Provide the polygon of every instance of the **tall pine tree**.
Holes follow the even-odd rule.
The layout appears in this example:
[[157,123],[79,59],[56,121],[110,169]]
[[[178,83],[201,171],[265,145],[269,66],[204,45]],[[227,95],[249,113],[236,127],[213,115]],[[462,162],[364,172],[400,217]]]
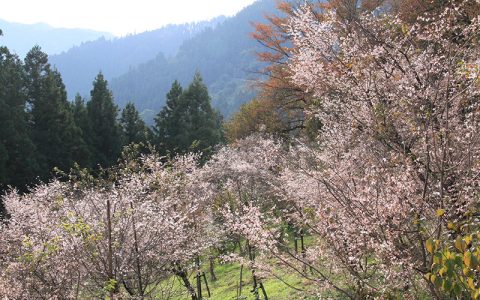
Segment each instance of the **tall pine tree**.
[[71,111],[72,111],[75,123],[80,130],[80,134],[85,143],[79,146],[79,151],[77,156],[76,161],[79,165],[83,167],[87,167],[91,166],[91,155],[90,150],[87,144],[87,139],[90,128],[87,110],[85,102],[83,98],[78,94],[77,94],[73,103],[71,103]]
[[114,164],[117,160],[121,151],[121,131],[117,120],[119,108],[114,104],[112,93],[108,88],[108,84],[102,73],[99,73],[93,83],[93,88],[91,92],[91,99],[87,104],[87,111],[90,130],[88,136],[88,142],[92,156],[92,162],[94,166],[100,165],[103,167],[108,167]]
[[27,80],[28,100],[31,107],[32,137],[38,151],[39,157],[39,161],[42,167],[42,171],[39,175],[41,179],[46,180],[50,178],[52,169],[56,167],[67,172],[73,163],[81,154],[84,142],[81,137],[81,133],[74,120],[67,97],[64,85],[60,75],[57,71],[50,68],[47,55],[41,51],[40,47],[36,46],[27,54],[25,61],[25,68],[27,76]]
[[133,103],[128,103],[122,111],[120,121],[120,125],[122,130],[123,142],[124,145],[137,144],[141,143],[145,145],[147,144],[151,136],[151,132],[149,128],[145,125],[145,122],[141,118],[139,113],[136,109]]
[[174,82],[170,91],[167,95],[167,104],[157,116],[155,129],[157,136],[157,140],[161,149],[164,148],[172,154],[180,154],[188,152],[202,152],[205,159],[211,154],[214,146],[222,142],[221,117],[211,106],[211,100],[206,86],[203,82],[201,75],[197,72],[194,77],[192,82],[184,92],[178,82]]
[[19,188],[20,190],[24,190],[26,186],[32,183],[37,175],[39,168],[36,158],[36,148],[30,137],[30,129],[28,123],[28,116],[26,110],[26,103],[27,97],[24,80],[25,76],[23,64],[19,58],[15,55],[10,53],[6,47],[0,47],[0,194],[9,185]]
[[156,143],[163,154],[172,151],[177,148],[181,148],[183,143],[181,132],[187,131],[185,120],[181,118],[181,113],[185,110],[180,107],[182,105],[181,98],[183,90],[179,82],[175,80],[166,96],[166,105],[156,117],[154,130],[156,139]]

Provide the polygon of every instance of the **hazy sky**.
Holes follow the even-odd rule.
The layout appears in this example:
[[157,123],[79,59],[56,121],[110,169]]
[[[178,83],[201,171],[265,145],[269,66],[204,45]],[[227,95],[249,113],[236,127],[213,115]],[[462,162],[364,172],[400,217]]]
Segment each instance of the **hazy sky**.
[[154,29],[170,23],[181,23],[204,20],[220,15],[233,15],[244,7],[256,1],[254,0],[5,0],[0,6],[0,18],[12,22],[25,23],[29,24],[41,22],[57,27],[76,28],[84,28],[110,32],[116,35],[120,35]]

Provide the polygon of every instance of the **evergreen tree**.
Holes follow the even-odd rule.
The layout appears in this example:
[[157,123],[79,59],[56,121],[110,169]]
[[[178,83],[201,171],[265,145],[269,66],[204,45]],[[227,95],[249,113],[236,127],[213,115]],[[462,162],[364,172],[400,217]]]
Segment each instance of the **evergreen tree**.
[[141,118],[139,113],[136,109],[133,103],[128,103],[122,112],[120,120],[120,124],[122,129],[123,143],[124,145],[128,145],[133,143],[136,144],[143,143],[145,146],[150,139],[151,133],[149,129]]
[[114,103],[112,93],[108,88],[108,84],[102,73],[99,73],[95,79],[91,93],[91,99],[87,104],[87,108],[88,120],[90,128],[88,141],[92,155],[92,161],[93,165],[100,165],[106,167],[113,165],[119,156],[121,149],[121,133],[117,119],[119,109]]
[[36,46],[27,54],[25,61],[25,66],[27,77],[28,100],[31,106],[32,138],[38,151],[42,171],[39,175],[41,179],[46,180],[50,177],[50,173],[56,166],[62,170],[68,171],[78,157],[82,156],[82,149],[84,149],[84,142],[82,138],[80,129],[76,125],[70,107],[63,82],[60,75],[57,71],[50,68],[47,55],[41,51],[40,47]]
[[175,80],[166,96],[166,105],[160,112],[155,119],[155,125],[154,130],[156,137],[156,142],[159,147],[159,150],[165,154],[165,152],[171,151],[179,147],[181,143],[180,139],[182,138],[181,133],[187,129],[183,119],[180,118],[182,109],[181,107],[181,98],[183,90],[179,82]]
[[27,185],[32,183],[39,169],[35,155],[36,149],[30,137],[30,132],[28,124],[28,117],[26,111],[26,102],[27,98],[24,79],[25,75],[22,62],[16,55],[10,53],[6,47],[0,47],[0,193],[9,185],[19,188],[20,190],[24,190]]
[[85,102],[83,98],[78,94],[76,94],[74,102],[71,104],[71,108],[75,123],[80,130],[80,134],[85,143],[81,145],[81,149],[79,149],[79,155],[76,160],[79,165],[83,167],[87,167],[91,165],[90,163],[91,155],[89,148],[87,144],[87,136],[90,130],[87,110]]
[[191,150],[200,151],[207,155],[212,152],[212,147],[220,143],[222,138],[221,124],[220,122],[221,118],[219,114],[212,109],[210,97],[206,86],[203,82],[201,75],[197,72],[194,77],[193,81],[189,86],[182,96],[182,97],[186,103],[187,112],[185,117],[188,128],[187,135],[191,143]]
[[205,158],[211,154],[214,146],[218,144],[222,141],[221,116],[211,108],[211,100],[206,86],[203,82],[201,75],[197,72],[194,77],[192,82],[186,90],[182,92],[178,82],[174,82],[170,91],[167,95],[167,105],[158,115],[156,119],[156,126],[157,138],[161,145],[173,154],[191,152],[189,151],[202,152]]

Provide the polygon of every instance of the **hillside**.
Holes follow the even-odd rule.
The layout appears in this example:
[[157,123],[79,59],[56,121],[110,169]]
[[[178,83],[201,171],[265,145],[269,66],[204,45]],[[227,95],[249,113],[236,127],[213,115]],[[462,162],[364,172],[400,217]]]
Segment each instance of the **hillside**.
[[110,34],[105,32],[100,32],[91,30],[81,29],[54,28],[48,25],[40,23],[31,25],[8,22],[0,19],[0,28],[3,32],[3,36],[0,40],[0,45],[5,45],[12,51],[16,53],[22,58],[36,44],[42,47],[43,50],[50,55],[58,54],[84,42],[94,40],[103,37],[108,39],[114,37]]
[[256,73],[261,67],[255,56],[255,52],[262,49],[260,44],[249,36],[253,29],[251,23],[263,20],[266,13],[273,12],[275,7],[275,0],[263,0],[254,3],[213,29],[206,30],[183,44],[175,57],[170,59],[160,56],[131,70],[127,73],[113,80],[111,84],[117,103],[121,106],[133,100],[147,120],[165,104],[165,95],[168,91],[172,82],[176,79],[185,84],[190,81],[195,71],[200,71],[209,89],[213,104],[226,118],[241,105],[253,97],[255,93],[249,80],[259,78]]
[[208,21],[178,25],[168,25],[159,29],[142,33],[119,38],[109,39],[101,38],[97,40],[88,42],[73,48],[64,53],[50,57],[50,62],[58,68],[66,85],[69,98],[73,98],[77,92],[85,96],[89,95],[93,79],[99,71],[102,71],[105,77],[109,80],[122,74],[128,72],[129,68],[145,62],[159,55],[169,57],[175,56],[181,44],[186,40],[193,37],[207,28],[214,27],[225,19],[225,17],[218,17]]

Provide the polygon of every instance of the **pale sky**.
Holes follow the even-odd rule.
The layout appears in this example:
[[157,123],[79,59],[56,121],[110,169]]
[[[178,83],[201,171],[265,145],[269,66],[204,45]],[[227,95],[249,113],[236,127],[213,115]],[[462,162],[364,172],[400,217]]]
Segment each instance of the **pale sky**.
[[233,15],[246,6],[256,1],[254,0],[3,0],[0,6],[0,18],[12,22],[29,24],[38,23],[45,23],[54,27],[75,28],[83,28],[109,32],[119,37],[130,33],[138,33],[159,28],[169,23],[183,23],[195,21],[207,20],[220,15]]

